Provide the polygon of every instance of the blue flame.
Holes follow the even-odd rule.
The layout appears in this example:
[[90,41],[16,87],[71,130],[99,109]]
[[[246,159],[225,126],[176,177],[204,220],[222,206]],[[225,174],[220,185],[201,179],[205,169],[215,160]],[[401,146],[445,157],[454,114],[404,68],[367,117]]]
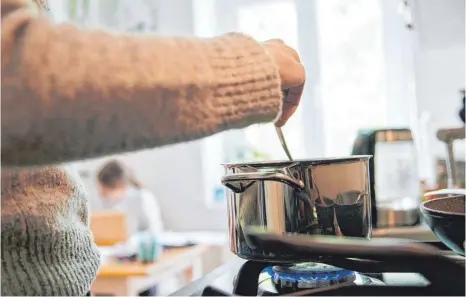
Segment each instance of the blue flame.
[[276,281],[280,280],[293,282],[296,281],[304,281],[308,280],[312,281],[325,280],[333,280],[337,281],[345,278],[355,276],[355,272],[348,270],[339,270],[331,272],[307,273],[301,273],[297,272],[292,274],[288,273],[278,272],[280,273],[274,272],[272,267],[268,267],[263,270],[266,272]]

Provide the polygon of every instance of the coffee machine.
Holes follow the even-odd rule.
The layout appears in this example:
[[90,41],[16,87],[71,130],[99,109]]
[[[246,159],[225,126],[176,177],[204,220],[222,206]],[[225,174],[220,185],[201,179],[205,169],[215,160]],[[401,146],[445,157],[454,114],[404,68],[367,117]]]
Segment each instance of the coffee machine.
[[416,150],[410,129],[373,129],[371,130],[360,130],[353,146],[352,155],[374,155],[369,164],[370,169],[371,204],[372,210],[372,222],[373,228],[385,228],[390,227],[413,226],[419,224],[419,204],[422,199],[422,192],[419,177],[416,156]]

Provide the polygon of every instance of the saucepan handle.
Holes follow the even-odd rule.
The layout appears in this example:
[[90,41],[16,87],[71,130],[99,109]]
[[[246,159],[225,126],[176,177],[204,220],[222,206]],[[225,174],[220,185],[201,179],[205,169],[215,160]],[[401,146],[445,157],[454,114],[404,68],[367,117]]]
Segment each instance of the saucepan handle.
[[241,193],[251,186],[254,182],[259,181],[276,181],[284,183],[298,190],[304,189],[304,183],[300,180],[295,178],[289,174],[282,172],[250,172],[246,173],[234,173],[223,176],[221,181],[223,185],[224,185],[236,193]]

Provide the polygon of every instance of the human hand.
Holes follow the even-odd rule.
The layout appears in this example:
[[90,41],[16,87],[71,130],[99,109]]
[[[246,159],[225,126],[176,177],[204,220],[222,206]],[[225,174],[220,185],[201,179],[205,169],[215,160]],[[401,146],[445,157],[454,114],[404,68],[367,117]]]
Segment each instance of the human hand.
[[298,53],[293,49],[285,44],[282,40],[276,39],[265,41],[263,44],[269,54],[274,60],[278,68],[281,81],[281,86],[283,90],[285,90],[283,98],[282,112],[279,118],[275,123],[276,127],[281,127],[285,125],[288,120],[295,112],[299,104],[302,94],[304,88],[305,78],[306,77],[304,68],[300,61]]

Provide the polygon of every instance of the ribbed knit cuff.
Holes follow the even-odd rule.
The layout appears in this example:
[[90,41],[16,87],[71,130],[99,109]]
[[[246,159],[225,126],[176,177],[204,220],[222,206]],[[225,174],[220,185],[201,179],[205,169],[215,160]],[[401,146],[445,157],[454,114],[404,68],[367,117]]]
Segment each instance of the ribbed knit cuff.
[[279,73],[274,61],[268,54],[263,46],[252,38],[242,34],[231,33],[213,39],[216,53],[215,57],[211,60],[216,82],[218,86],[214,93],[214,101],[221,117],[231,126],[236,126],[240,123],[246,125],[261,122],[270,122],[278,118],[281,114],[282,96]]

